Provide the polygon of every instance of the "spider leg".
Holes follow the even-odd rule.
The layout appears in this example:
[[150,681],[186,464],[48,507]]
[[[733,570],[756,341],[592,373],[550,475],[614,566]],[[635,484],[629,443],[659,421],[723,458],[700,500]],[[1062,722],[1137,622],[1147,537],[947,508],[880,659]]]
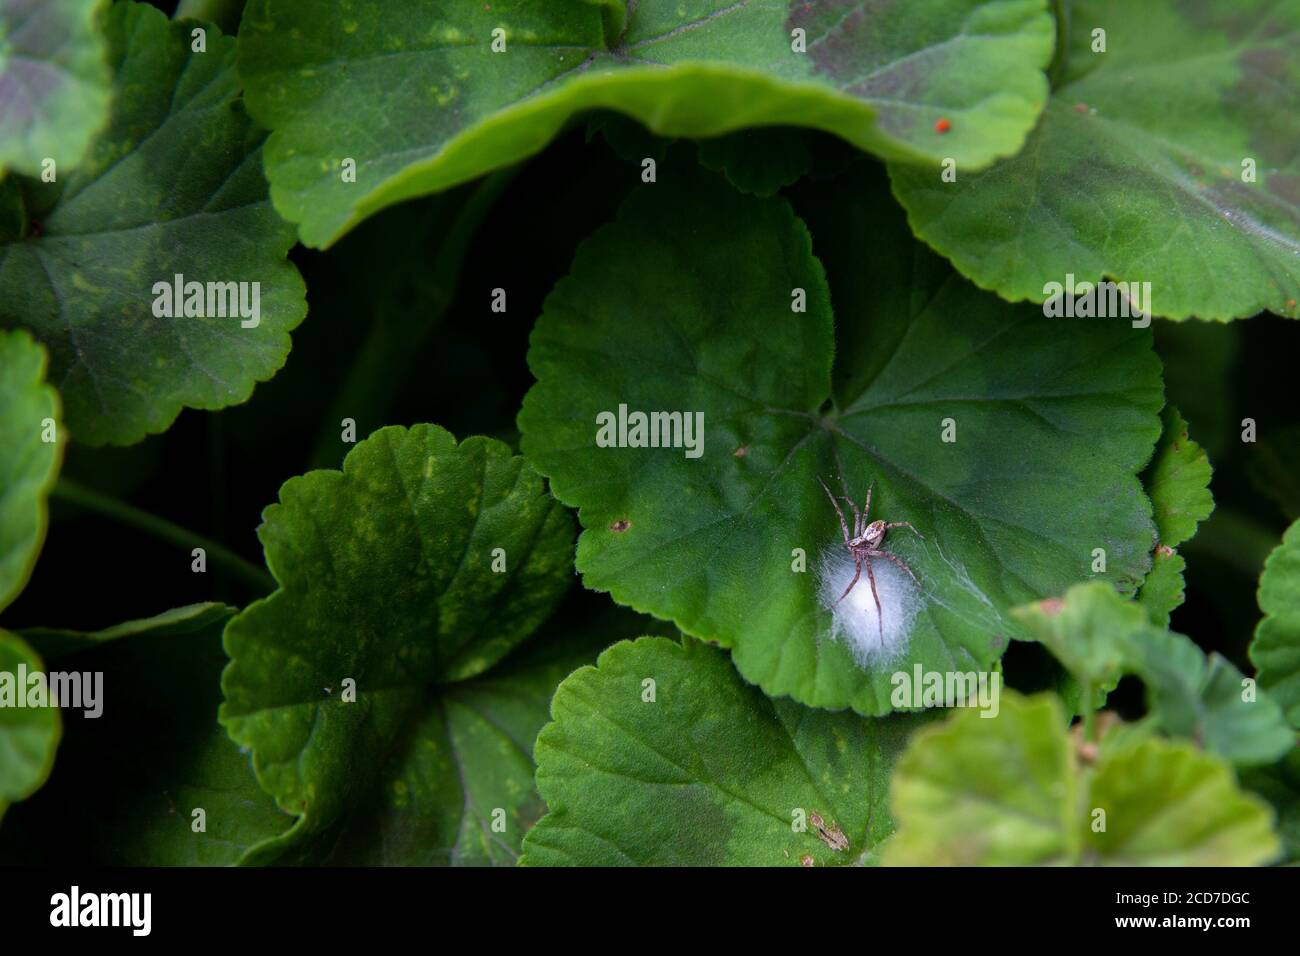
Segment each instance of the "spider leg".
[[904,561],[899,557],[891,552],[880,550],[876,550],[869,553],[873,556],[879,556],[884,557],[892,561],[901,567],[912,579],[919,587],[920,583],[916,576]]
[[862,566],[862,556],[857,552],[853,552],[855,563],[855,575],[845,591],[835,603],[838,605],[850,592],[856,584],[860,577]]
[[847,546],[851,540],[848,528],[842,511],[834,496],[819,475],[818,480],[822,486],[836,511],[842,529],[845,545]]
[[883,613],[877,591],[876,582],[871,564],[870,552],[864,556],[873,596],[877,609],[877,614],[878,626],[880,633],[881,645],[883,649]]
[[862,516],[853,500],[845,494],[842,498],[850,507],[854,516],[853,535],[855,539],[861,536],[863,532],[863,525]]
[[875,479],[873,479],[869,486],[863,508],[864,522],[870,511],[870,505],[874,489]]
[[901,527],[906,527],[924,541],[924,536],[909,522],[891,522],[886,525],[886,529],[889,529]]

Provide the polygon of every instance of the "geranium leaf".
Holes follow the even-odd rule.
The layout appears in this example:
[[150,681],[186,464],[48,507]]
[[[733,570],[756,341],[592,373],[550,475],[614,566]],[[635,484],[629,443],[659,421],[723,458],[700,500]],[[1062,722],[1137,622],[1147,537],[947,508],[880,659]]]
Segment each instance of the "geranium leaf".
[[41,174],[44,160],[54,160],[54,171],[70,170],[82,159],[90,140],[107,118],[110,92],[104,40],[96,27],[97,16],[105,4],[104,0],[0,0],[0,173],[7,169],[30,175]]
[[[804,708],[787,700],[770,700],[738,676],[724,653],[689,639],[683,644],[661,638],[645,637],[610,647],[596,663],[569,676],[556,691],[549,723],[537,738],[537,785],[551,811],[526,835],[524,865],[826,865],[873,862],[875,848],[893,829],[884,800],[892,763],[912,731],[926,718],[902,715],[879,720]],[[835,849],[837,829],[848,845]],[[827,835],[819,837],[814,813]]]
[[1073,586],[1062,598],[1054,598],[1015,609],[1012,615],[1079,680],[1112,690],[1124,670],[1130,648],[1134,642],[1142,639],[1152,630],[1140,605],[1122,599],[1110,588],[1102,584]]
[[[0,611],[10,604],[26,584],[40,551],[47,527],[47,497],[59,469],[63,446],[57,393],[44,382],[46,352],[25,333],[0,331]],[[39,656],[20,638],[0,629],[0,818],[11,803],[28,797],[40,787],[50,772],[62,729],[57,707],[28,708],[19,704],[27,698],[28,685],[22,675],[43,670]]]
[[[225,644],[232,661],[223,678],[222,721],[235,741],[252,749],[258,779],[283,809],[300,817],[291,834],[262,854],[262,860],[415,863],[514,860],[532,804],[530,761],[473,703],[476,689],[459,684],[486,672],[546,618],[571,580],[572,521],[526,464],[500,442],[474,437],[458,445],[450,434],[434,425],[383,428],[349,452],[342,471],[316,471],[286,482],[258,532],[280,589],[243,611],[226,629]],[[499,808],[506,831],[492,829]]]
[[[879,714],[890,710],[889,674],[898,669],[985,670],[1021,631],[1004,610],[1096,575],[1132,590],[1148,569],[1153,529],[1136,473],[1149,457],[1159,429],[1160,378],[1148,333],[1120,326],[1053,320],[980,293],[911,241],[886,205],[836,201],[840,214],[913,251],[914,268],[884,272],[870,296],[850,284],[828,288],[804,227],[784,202],[743,197],[701,173],[688,183],[659,183],[633,194],[618,218],[580,248],[570,275],[556,286],[533,333],[528,363],[538,379],[519,414],[523,450],[584,524],[576,561],[587,586],[731,648],[741,673],[773,696],[790,695],[802,703]],[[836,620],[830,608],[853,574],[837,517],[819,481],[861,503],[873,481],[872,517],[913,523],[923,538],[895,529],[885,545],[909,565],[919,585],[887,558],[872,562],[884,595],[878,620],[866,572]],[[613,421],[634,412],[680,412],[672,447],[642,447]],[[836,372],[836,405],[830,409],[833,356],[850,368]],[[857,627],[853,641],[832,640],[837,621],[841,635]],[[855,181],[854,195],[867,197],[869,183]],[[830,298],[838,303],[833,335]]]
[[1269,809],[1257,797],[1241,792],[1227,763],[1188,744],[1114,733],[1103,740],[1096,770],[1085,770],[1073,750],[1064,715],[1054,697],[1025,698],[1006,692],[997,719],[984,721],[976,710],[957,711],[946,722],[918,733],[894,770],[891,801],[899,831],[885,848],[884,863],[894,865],[1248,865],[1269,862],[1279,852]]
[[61,427],[58,394],[45,383],[46,352],[25,333],[0,330],[0,611],[10,604],[27,583],[43,542],[47,524],[47,496],[56,478],[64,445]]
[[626,162],[642,163],[646,158],[653,158],[657,163],[662,162],[668,150],[677,140],[655,135],[640,123],[623,114],[608,110],[601,110],[588,115],[586,125],[586,141],[590,142],[597,136],[601,137],[615,155]]
[[0,855],[7,861],[37,862],[59,853],[97,865],[226,865],[234,863],[250,848],[284,830],[292,823],[259,788],[249,757],[233,744],[217,721],[221,672],[227,660],[221,646],[221,632],[235,610],[220,604],[200,604],[177,609],[93,634],[44,629],[23,632],[52,670],[102,676],[97,717],[85,717],[85,708],[64,708],[65,733],[58,766],[41,794],[14,811],[10,826],[0,833]]
[[1285,759],[1271,766],[1247,769],[1242,775],[1242,784],[1267,799],[1277,812],[1278,828],[1284,844],[1286,859],[1292,863],[1300,859],[1300,747],[1292,749]]
[[[449,6],[436,0],[406,0],[371,19],[329,0],[251,0],[241,25],[241,70],[252,115],[273,131],[265,161],[277,210],[296,223],[307,245],[327,246],[367,215],[402,199],[454,185],[539,151],[571,116],[584,110],[608,107],[637,118],[659,134],[702,137],[750,126],[790,123],[824,129],[881,156],[936,164],[947,156],[972,169],[1017,151],[1048,95],[1043,69],[1051,55],[1054,30],[1042,0],[951,0],[891,6],[848,4],[840,0],[787,4],[724,0],[618,5],[530,0]],[[343,162],[355,161],[355,182],[344,181]]]
[[26,707],[30,676],[44,670],[42,662],[29,646],[16,636],[0,629],[0,818],[4,817],[11,804],[29,797],[40,788],[50,774],[61,734],[59,708],[47,706]]
[[740,191],[762,197],[771,196],[799,179],[813,167],[814,159],[807,140],[794,130],[777,128],[757,128],[702,140],[698,144],[699,161],[704,167],[723,174]]
[[1214,507],[1214,500],[1209,488],[1212,471],[1207,455],[1201,447],[1189,437],[1187,425],[1176,408],[1167,405],[1162,414],[1163,430],[1155,455],[1143,476],[1144,484],[1152,500],[1159,541],[1153,555],[1153,567],[1138,596],[1154,624],[1167,627],[1170,613],[1182,603],[1184,594],[1182,574],[1186,561],[1173,550],[1194,536],[1198,524],[1209,517]]
[[1146,609],[1152,624],[1163,627],[1168,626],[1171,612],[1182,605],[1185,599],[1185,584],[1184,573],[1187,563],[1182,555],[1170,548],[1158,547],[1152,557],[1152,567],[1138,594],[1138,600]]
[[1214,508],[1214,500],[1209,488],[1212,471],[1207,456],[1198,444],[1189,438],[1187,425],[1177,410],[1169,405],[1162,414],[1163,432],[1154,457],[1148,469],[1145,483],[1153,504],[1155,521],[1161,545],[1176,547],[1192,537],[1199,523],[1209,517]]
[[[724,175],[730,183],[742,192],[763,197],[771,196],[804,177],[833,178],[863,155],[842,139],[822,132],[786,126],[744,129],[695,141],[696,156],[701,166]],[[599,135],[619,159],[640,164],[650,157],[662,166],[670,148],[682,140],[655,136],[637,121],[614,111],[599,111],[588,116],[585,135],[589,142]],[[674,175],[671,169],[657,171],[657,176]]]
[[1065,718],[1054,696],[1027,698],[1004,691],[996,719],[982,719],[976,710],[955,711],[948,719],[917,734],[896,767],[891,785],[891,807],[899,830],[884,850],[885,865],[1037,865],[1068,862],[1077,855],[1078,836],[1073,825],[1080,784],[1073,769]]
[[[462,792],[455,795],[442,812],[461,820],[452,862],[462,864],[489,863],[508,865],[518,861],[521,837],[547,809],[535,788],[534,741],[549,718],[552,698],[562,680],[581,666],[594,663],[598,654],[616,639],[635,635],[658,622],[630,613],[579,589],[524,645],[482,676],[444,687],[444,704],[458,761]],[[498,835],[492,828],[494,808],[518,806],[517,821],[511,821],[505,834]]]
[[1259,798],[1240,789],[1230,766],[1214,755],[1200,751],[1192,745],[1151,738],[1109,749],[1104,746],[1088,795],[1087,806],[1106,810],[1106,829],[1097,831],[1083,813],[1079,825],[1084,831],[1084,862],[1121,866],[1241,866],[1266,864],[1278,856],[1280,845],[1270,808]]
[[1188,637],[1155,627],[1130,648],[1130,669],[1139,675],[1148,687],[1149,705],[1161,728],[1170,734],[1190,739],[1242,766],[1273,763],[1295,745],[1295,735],[1287,725],[1277,699],[1262,691],[1249,700],[1243,696],[1243,674],[1231,663],[1215,652],[1207,657]]
[[1081,682],[1108,690],[1113,689],[1123,673],[1139,676],[1147,687],[1149,710],[1156,724],[1168,734],[1187,738],[1241,765],[1267,764],[1279,759],[1294,743],[1294,734],[1288,727],[1277,701],[1262,691],[1251,697],[1243,692],[1243,675],[1229,662],[1216,653],[1208,657],[1189,638],[1151,624],[1141,604],[1123,599],[1104,583],[1075,585],[1063,597],[1016,609],[1013,613]]
[[1300,728],[1300,521],[1289,526],[1280,544],[1267,559],[1260,583],[1258,596],[1259,606],[1264,616],[1257,626],[1249,651],[1250,659],[1257,669],[1259,685],[1281,704],[1292,727]]
[[[305,315],[304,287],[295,267],[284,260],[294,233],[272,210],[261,171],[260,133],[245,115],[233,66],[235,41],[209,29],[204,53],[191,52],[190,24],[170,24],[158,10],[142,4],[116,4],[105,16],[115,96],[110,121],[76,171],[53,182],[23,181],[27,207],[36,223],[23,237],[0,244],[0,326],[27,326],[50,348],[52,377],[62,393],[71,430],[80,442],[128,444],[167,427],[184,407],[215,409],[247,400],[256,382],[269,378],[283,364],[290,345],[288,333]],[[204,316],[183,314],[184,302],[172,302],[172,318],[157,313],[156,283],[174,284],[176,275],[204,285]],[[257,282],[258,316],[211,315],[228,302],[207,289],[208,283],[240,283],[250,314]]]
[[[1300,6],[1268,0],[1148,0],[1079,0],[1071,5],[1070,67],[1057,83],[1039,125],[1017,156],[983,172],[959,170],[955,182],[942,181],[938,172],[896,164],[890,170],[915,232],[980,285],[1014,301],[1048,299],[1047,283],[1112,280],[1151,283],[1149,305],[1156,315],[1224,320],[1268,310],[1293,317],[1300,315],[1300,151]],[[1104,30],[1105,52],[1094,52],[1096,30]]]
[[731,184],[742,192],[763,197],[770,196],[806,176],[814,179],[829,180],[838,178],[854,163],[862,160],[862,155],[843,140],[827,134],[789,127],[765,127],[739,131],[699,141],[697,145],[698,160],[704,167],[723,174]]

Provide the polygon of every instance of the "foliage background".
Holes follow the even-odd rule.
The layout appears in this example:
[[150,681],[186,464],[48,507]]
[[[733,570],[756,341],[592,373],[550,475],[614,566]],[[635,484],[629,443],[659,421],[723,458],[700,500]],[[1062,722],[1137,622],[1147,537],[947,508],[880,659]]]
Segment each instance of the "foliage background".
[[[579,123],[516,171],[495,178],[496,195],[452,271],[434,267],[447,252],[445,227],[482,192],[477,182],[384,210],[325,252],[298,245],[289,253],[309,288],[310,317],[296,329],[286,366],[269,382],[258,386],[247,403],[216,412],[185,410],[170,429],[127,448],[71,445],[62,469],[63,477],[138,507],[219,543],[260,569],[263,553],[255,533],[262,512],[287,478],[314,467],[338,467],[348,447],[337,440],[339,417],[355,417],[359,438],[384,425],[436,422],[458,437],[485,435],[519,448],[516,415],[533,379],[525,362],[534,320],[555,283],[569,272],[578,243],[609,221],[638,182],[638,169],[604,136]],[[1300,406],[1285,358],[1300,349],[1300,328],[1295,321],[1264,313],[1247,321],[1216,323],[1154,321],[1156,348],[1164,364],[1167,399],[1183,413],[1214,466],[1215,513],[1179,551],[1186,558],[1186,600],[1173,614],[1169,626],[1252,673],[1246,650],[1259,618],[1256,593],[1265,558],[1300,511],[1293,438],[1300,434]],[[4,617],[11,630],[50,624],[50,608],[59,608],[59,627],[90,630],[189,603],[217,601],[242,608],[260,594],[247,579],[213,560],[206,575],[191,574],[186,549],[161,544],[155,536],[56,495],[51,504],[51,528],[34,575]],[[1046,654],[1036,644],[1014,643],[1003,661],[1009,681],[1022,689],[1050,685]],[[1123,679],[1109,704],[1127,718],[1145,712],[1141,687],[1132,677]],[[664,145],[660,178],[698,164],[693,145]],[[356,362],[368,342],[395,362],[367,369]],[[490,311],[491,290],[509,288],[508,313]],[[1261,444],[1240,441],[1242,418],[1256,420]],[[574,584],[573,602],[602,602]]]

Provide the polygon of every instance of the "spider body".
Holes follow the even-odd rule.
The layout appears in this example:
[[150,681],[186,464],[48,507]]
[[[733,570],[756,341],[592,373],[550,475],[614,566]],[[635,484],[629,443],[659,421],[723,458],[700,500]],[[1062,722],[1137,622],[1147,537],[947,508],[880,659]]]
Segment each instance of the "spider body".
[[848,586],[836,601],[837,606],[851,592],[858,582],[865,567],[875,603],[882,647],[884,642],[883,617],[872,562],[876,558],[886,559],[898,565],[919,587],[919,581],[908,565],[901,558],[882,547],[889,531],[894,528],[905,527],[922,539],[923,537],[910,522],[868,521],[874,482],[870,485],[861,512],[847,494],[839,497],[850,506],[854,520],[851,532],[836,497],[820,477],[818,479],[836,511],[841,527],[845,546],[855,562],[855,573]]

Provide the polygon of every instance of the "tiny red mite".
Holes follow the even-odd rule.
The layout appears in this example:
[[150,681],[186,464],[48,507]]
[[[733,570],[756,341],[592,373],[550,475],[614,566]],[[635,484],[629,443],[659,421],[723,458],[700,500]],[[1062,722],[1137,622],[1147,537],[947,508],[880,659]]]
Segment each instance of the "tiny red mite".
[[951,122],[945,118],[940,118],[935,125],[935,131],[940,134],[945,133],[951,129]]

